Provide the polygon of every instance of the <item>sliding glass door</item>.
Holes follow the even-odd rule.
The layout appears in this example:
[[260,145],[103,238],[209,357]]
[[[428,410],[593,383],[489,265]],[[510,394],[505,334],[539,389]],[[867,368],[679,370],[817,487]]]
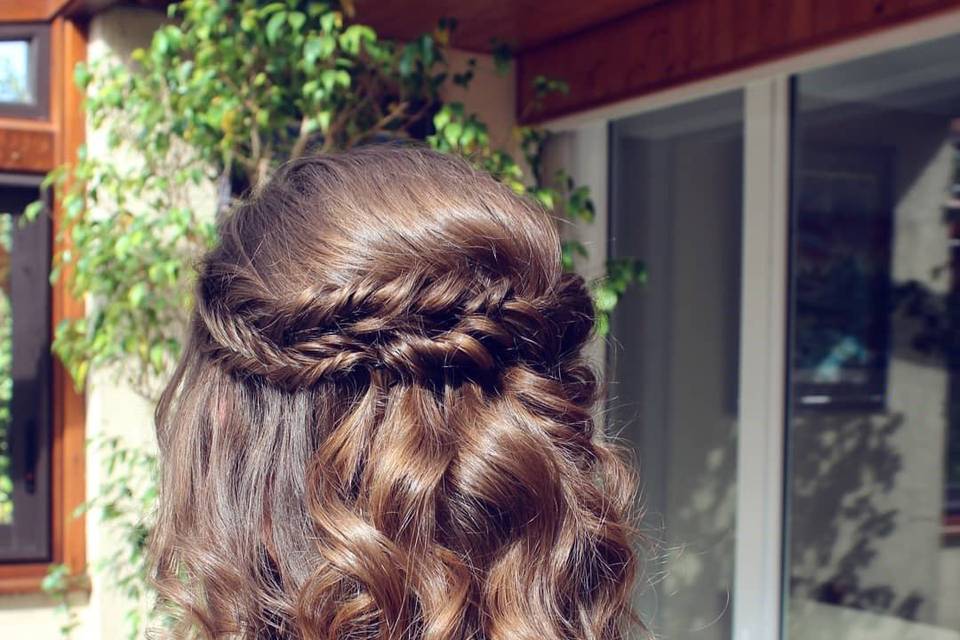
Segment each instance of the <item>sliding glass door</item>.
[[608,360],[611,368],[608,424],[636,445],[643,479],[648,533],[658,542],[658,555],[647,569],[654,582],[644,593],[642,609],[658,638],[730,639],[733,571],[738,409],[738,360],[743,158],[743,95],[738,90],[613,122],[610,145],[612,153],[610,243],[611,257],[636,257],[645,261],[648,284],[625,297],[612,319]]
[[792,226],[790,399],[788,425],[786,636],[792,640],[830,638],[884,640],[960,640],[960,200],[960,37],[951,37],[802,74],[796,79]]
[[[727,640],[960,640],[960,63],[960,35],[915,43],[909,38],[873,47],[871,54],[812,69],[800,66],[708,92],[680,91],[675,101],[656,95],[627,117],[610,120],[605,145],[597,144],[597,121],[578,128],[566,144],[595,193],[609,192],[599,209],[608,219],[607,257],[637,257],[646,263],[647,281],[624,296],[612,319],[606,354],[608,377],[607,430],[635,445],[644,487],[645,529],[656,545],[638,594],[641,612],[659,638]],[[596,166],[606,166],[606,182],[596,179]]]

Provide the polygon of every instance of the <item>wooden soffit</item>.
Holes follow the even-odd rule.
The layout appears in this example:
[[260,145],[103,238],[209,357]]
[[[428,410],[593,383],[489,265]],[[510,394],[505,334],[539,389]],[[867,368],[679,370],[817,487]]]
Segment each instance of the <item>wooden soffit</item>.
[[[458,20],[451,45],[468,51],[490,52],[495,42],[510,45],[517,57],[517,112],[524,121],[548,119],[634,97],[796,53],[960,7],[960,0],[689,0],[503,0],[353,0],[358,20],[374,27],[384,37],[408,39],[432,30],[444,16]],[[32,11],[34,6],[66,15],[94,13],[118,2],[114,0],[0,0],[0,13]],[[539,75],[568,82],[570,93],[548,99],[541,110],[531,110],[533,80]],[[126,4],[160,8],[168,3],[162,0],[127,0]]]
[[564,80],[570,85],[569,94],[550,99],[528,120],[544,120],[638,96],[860,36],[909,21],[960,8],[960,0],[668,0],[636,11],[626,16],[522,51],[518,61],[518,114],[532,113],[525,107],[532,101],[532,80],[539,75]]
[[69,0],[0,0],[0,22],[37,22],[48,21],[58,14]]
[[441,18],[454,18],[458,22],[451,42],[456,48],[476,52],[490,52],[494,41],[505,43],[517,51],[522,51],[593,26],[621,18],[640,9],[670,1],[666,0],[595,0],[588,2],[580,0],[470,0],[355,0],[356,12],[359,20],[374,27],[382,36],[399,39],[410,39],[430,30],[437,25]]

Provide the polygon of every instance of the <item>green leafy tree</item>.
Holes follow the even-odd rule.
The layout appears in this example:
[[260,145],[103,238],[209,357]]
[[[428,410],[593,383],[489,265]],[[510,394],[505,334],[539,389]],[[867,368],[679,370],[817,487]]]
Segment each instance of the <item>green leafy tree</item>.
[[[51,173],[47,182],[57,186],[64,214],[62,229],[68,250],[56,254],[53,278],[65,275],[73,295],[91,301],[86,317],[64,321],[57,329],[53,348],[80,386],[92,367],[112,367],[147,397],[154,397],[181,348],[180,338],[189,311],[193,261],[215,242],[215,224],[236,199],[263,182],[283,162],[310,152],[341,150],[372,141],[400,138],[422,139],[441,151],[463,154],[507,184],[575,222],[591,223],[595,212],[588,192],[562,171],[544,176],[542,154],[548,133],[528,126],[514,131],[522,159],[492,145],[487,125],[461,103],[444,101],[444,90],[453,85],[469,89],[477,65],[473,59],[457,70],[449,62],[448,49],[455,22],[443,19],[434,31],[404,43],[380,39],[373,29],[356,21],[350,2],[184,0],[169,7],[169,22],[157,30],[148,48],[134,52],[131,65],[108,62],[76,68],[76,81],[87,91],[86,108],[101,142],[81,151],[78,162]],[[91,506],[131,547],[102,569],[123,578],[123,587],[136,601],[145,593],[142,556],[153,486],[129,479],[138,467],[152,473],[156,462],[150,455],[112,440],[106,443],[107,460],[114,460],[103,494],[92,498]],[[634,261],[617,261],[594,286],[601,333],[605,331],[607,313],[642,270]],[[583,245],[572,240],[564,244],[564,265],[569,268],[588,253]],[[538,98],[567,88],[560,82],[538,77],[535,87]],[[496,47],[497,68],[509,67],[508,51]],[[131,638],[139,634],[142,620],[132,616]]]

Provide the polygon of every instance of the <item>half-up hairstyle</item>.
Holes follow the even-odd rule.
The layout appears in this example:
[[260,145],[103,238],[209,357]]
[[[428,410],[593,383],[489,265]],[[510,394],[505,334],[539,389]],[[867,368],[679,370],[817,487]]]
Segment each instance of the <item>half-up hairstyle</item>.
[[557,231],[548,214],[462,160],[414,146],[374,146],[291,162],[221,222],[219,244],[202,262],[186,351],[156,410],[161,469],[159,518],[150,545],[160,602],[177,613],[174,636],[263,640],[619,640],[637,621],[629,603],[637,565],[633,531],[636,480],[624,452],[595,431],[592,413],[598,381],[580,353],[593,328],[593,306],[582,277],[562,272]]

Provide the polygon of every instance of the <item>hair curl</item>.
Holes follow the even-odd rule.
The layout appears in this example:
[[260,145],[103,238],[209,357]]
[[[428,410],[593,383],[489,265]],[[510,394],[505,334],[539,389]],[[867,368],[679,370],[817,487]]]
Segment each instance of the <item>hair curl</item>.
[[417,147],[381,146],[290,162],[220,225],[220,243],[203,259],[191,327],[184,355],[156,410],[161,469],[159,517],[149,548],[161,602],[177,612],[176,637],[321,640],[616,640],[638,621],[629,603],[637,565],[633,522],[636,479],[622,449],[595,433],[592,411],[598,381],[580,353],[593,327],[593,306],[582,277],[561,272],[558,233],[547,214],[462,160]]

